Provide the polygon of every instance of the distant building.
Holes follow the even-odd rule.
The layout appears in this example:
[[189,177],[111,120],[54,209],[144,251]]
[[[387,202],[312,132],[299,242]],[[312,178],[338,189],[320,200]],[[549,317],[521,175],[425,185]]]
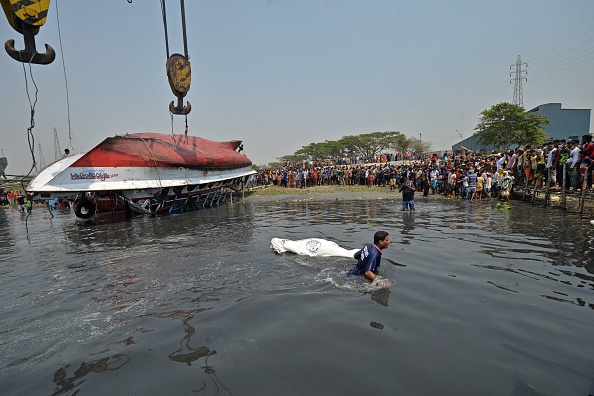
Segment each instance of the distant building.
[[581,140],[582,135],[590,134],[590,125],[591,109],[562,109],[561,103],[550,103],[535,107],[534,109],[527,111],[527,113],[534,113],[546,116],[549,120],[551,124],[544,127],[544,132],[553,139],[567,139],[572,138]]
[[[535,113],[545,116],[549,119],[550,124],[543,127],[544,132],[552,139],[567,139],[581,140],[581,136],[590,133],[590,127],[591,109],[562,109],[561,103],[548,103],[536,107],[526,112],[529,113]],[[452,146],[452,150],[455,150],[462,146],[473,151],[490,151],[494,149],[494,146],[479,145],[475,138],[471,136]]]

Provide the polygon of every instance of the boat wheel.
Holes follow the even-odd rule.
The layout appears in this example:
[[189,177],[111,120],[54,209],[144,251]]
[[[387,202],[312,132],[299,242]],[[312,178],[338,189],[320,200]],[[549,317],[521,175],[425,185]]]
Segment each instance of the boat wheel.
[[88,200],[83,200],[76,203],[74,208],[75,214],[78,217],[83,219],[87,219],[91,217],[95,214],[96,208],[92,201]]

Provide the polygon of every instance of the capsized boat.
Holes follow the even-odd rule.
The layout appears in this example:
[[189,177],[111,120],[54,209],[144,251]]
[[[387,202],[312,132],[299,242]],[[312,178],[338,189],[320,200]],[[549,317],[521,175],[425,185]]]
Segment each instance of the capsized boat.
[[44,169],[30,182],[27,190],[42,199],[61,198],[75,199],[75,213],[78,218],[88,219],[98,211],[123,207],[127,216],[134,212],[142,214],[175,213],[183,210],[217,205],[225,200],[229,190],[240,190],[248,181],[249,177],[256,173],[251,169],[252,162],[242,152],[241,141],[215,142],[198,137],[178,134],[136,133],[108,138],[86,153],[69,156],[55,162]]

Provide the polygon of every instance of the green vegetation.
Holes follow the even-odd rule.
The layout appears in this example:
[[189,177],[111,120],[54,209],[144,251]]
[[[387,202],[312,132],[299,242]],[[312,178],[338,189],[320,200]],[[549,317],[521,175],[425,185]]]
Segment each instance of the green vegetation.
[[503,102],[483,111],[478,124],[475,129],[474,135],[477,139],[479,144],[488,145],[493,145],[500,150],[506,150],[512,145],[516,145],[520,146],[529,145],[535,146],[541,144],[550,138],[543,131],[542,126],[550,123],[547,117],[538,114],[530,113],[526,113],[523,107],[513,104]]
[[374,132],[356,135],[352,135],[344,136],[340,139],[335,141],[328,140],[321,142],[312,143],[299,149],[295,153],[278,158],[279,162],[268,164],[268,168],[278,169],[287,162],[294,162],[320,160],[324,160],[330,158],[339,158],[353,156],[372,157],[390,151],[406,152],[407,151],[414,151],[418,153],[423,153],[431,150],[431,144],[416,138],[408,138],[399,131],[387,131],[383,132]]

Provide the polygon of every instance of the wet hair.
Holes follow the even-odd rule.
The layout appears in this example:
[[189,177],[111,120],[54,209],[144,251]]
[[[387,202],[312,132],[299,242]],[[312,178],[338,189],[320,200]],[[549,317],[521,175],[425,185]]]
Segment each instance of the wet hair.
[[376,244],[380,241],[384,240],[389,234],[387,232],[383,231],[377,231],[374,235],[374,244]]

